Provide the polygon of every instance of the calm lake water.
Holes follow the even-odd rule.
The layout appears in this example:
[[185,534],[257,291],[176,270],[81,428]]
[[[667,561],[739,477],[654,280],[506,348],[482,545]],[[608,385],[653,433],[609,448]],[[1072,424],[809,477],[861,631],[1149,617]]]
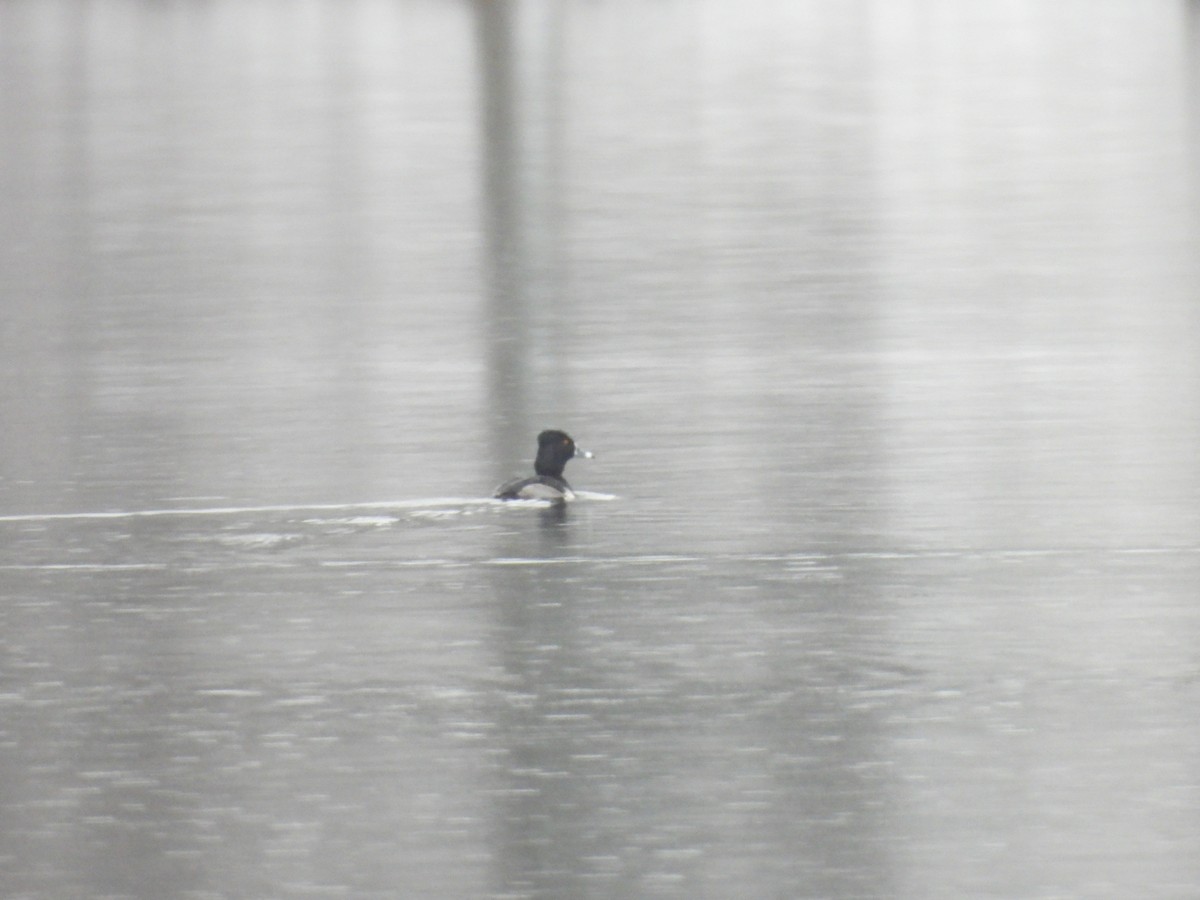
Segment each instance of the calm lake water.
[[[1200,883],[1200,183],[1200,4],[1193,2],[573,2],[12,0],[0,4],[0,886],[4,898],[1068,898],[1193,898]],[[537,431],[564,427],[597,456],[567,470],[583,497],[564,510],[488,502],[492,487],[529,467]]]

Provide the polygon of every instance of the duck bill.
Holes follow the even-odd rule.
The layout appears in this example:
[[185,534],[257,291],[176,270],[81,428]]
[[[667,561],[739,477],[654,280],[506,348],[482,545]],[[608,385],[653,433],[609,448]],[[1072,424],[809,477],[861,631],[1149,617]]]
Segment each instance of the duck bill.
[[585,459],[590,459],[594,458],[594,454],[591,452],[583,449],[576,446],[574,456]]

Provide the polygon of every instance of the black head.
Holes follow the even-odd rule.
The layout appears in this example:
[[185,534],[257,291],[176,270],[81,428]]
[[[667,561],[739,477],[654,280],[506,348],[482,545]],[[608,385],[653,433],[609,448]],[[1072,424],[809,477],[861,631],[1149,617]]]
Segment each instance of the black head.
[[577,449],[574,440],[565,432],[558,430],[545,430],[538,435],[538,449],[534,467],[537,475],[561,478],[566,463],[577,454],[587,459],[591,454]]

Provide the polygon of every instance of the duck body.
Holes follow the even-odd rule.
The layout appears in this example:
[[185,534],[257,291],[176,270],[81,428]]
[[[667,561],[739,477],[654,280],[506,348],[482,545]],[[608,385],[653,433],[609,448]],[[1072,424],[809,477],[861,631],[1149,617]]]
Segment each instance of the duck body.
[[507,482],[495,490],[494,498],[503,500],[534,499],[560,503],[574,499],[575,495],[569,484],[563,476],[563,468],[572,457],[592,458],[592,454],[577,447],[573,439],[563,431],[553,429],[541,432],[538,436],[538,450],[534,465],[535,476],[520,478]]
[[533,476],[525,478],[514,479],[497,488],[495,497],[502,500],[533,499],[548,500],[552,502],[563,502],[574,499],[574,492],[565,479],[548,476]]

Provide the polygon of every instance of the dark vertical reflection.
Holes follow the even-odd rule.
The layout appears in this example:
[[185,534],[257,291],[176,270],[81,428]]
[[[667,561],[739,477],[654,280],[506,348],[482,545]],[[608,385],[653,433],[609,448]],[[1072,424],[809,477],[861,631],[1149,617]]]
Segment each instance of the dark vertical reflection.
[[[88,389],[86,347],[91,321],[88,291],[91,281],[92,237],[86,212],[92,200],[88,96],[90,55],[87,39],[90,17],[86,8],[73,15],[62,15],[62,28],[31,38],[44,23],[56,19],[54,8],[20,4],[0,7],[0,159],[0,266],[4,280],[0,337],[6,352],[0,362],[0,486],[9,502],[20,506],[41,498],[35,486],[49,483],[67,494],[74,480],[84,408],[83,393]],[[61,336],[60,344],[47,353],[46,335]]]
[[572,578],[562,571],[548,572],[545,567],[510,567],[496,573],[492,583],[501,607],[499,628],[496,633],[508,698],[515,698],[496,714],[497,738],[505,753],[496,805],[490,812],[494,824],[492,876],[498,895],[577,896],[580,858],[587,852],[580,838],[594,814],[596,799],[590,795],[580,760],[585,756],[594,724],[587,716],[574,715],[573,701],[589,690],[590,677],[584,671],[577,600],[568,593]]
[[[358,376],[367,337],[374,326],[373,281],[377,279],[370,253],[373,236],[370,227],[371,174],[366,156],[371,143],[364,124],[366,115],[365,88],[356,49],[359,8],[358,4],[321,8],[321,39],[317,45],[321,78],[316,81],[323,92],[317,108],[326,120],[321,133],[323,157],[317,162],[325,193],[318,201],[326,219],[316,244],[327,256],[317,270],[326,281],[319,291],[320,298],[344,297],[344,302],[321,302],[314,314],[321,317],[331,374],[329,391],[337,398],[330,404],[336,425],[326,434],[347,473],[360,473],[360,484],[370,484],[372,455],[353,442],[342,443],[337,439],[346,434],[364,434],[371,417],[371,407]],[[367,490],[354,484],[351,493]]]
[[518,207],[514,175],[517,155],[514,121],[514,64],[511,33],[512,3],[481,0],[476,4],[478,26],[482,92],[483,186],[487,289],[489,293],[488,369],[491,400],[503,412],[492,418],[494,443],[515,455],[515,445],[511,440],[511,421],[525,405],[523,383],[518,367],[522,333],[516,326],[525,318],[518,305],[523,299],[519,291],[520,273],[511,261],[519,258],[519,230],[510,225]]
[[561,370],[556,354],[557,321],[556,304],[561,300],[559,146],[558,49],[561,38],[561,6],[541,0],[510,2],[479,0],[476,4],[481,89],[483,210],[486,251],[489,410],[498,480],[509,474],[512,466],[532,456],[532,435],[563,405],[558,402]]
[[[532,434],[545,423],[547,397],[535,381],[534,365],[548,351],[548,307],[553,301],[557,267],[554,251],[555,172],[552,166],[554,111],[547,109],[554,81],[546,72],[558,36],[553,3],[480,0],[476,4],[481,89],[483,208],[486,261],[489,426],[498,482],[532,455]],[[582,811],[588,805],[573,796],[576,779],[570,778],[569,741],[546,725],[557,695],[571,679],[562,667],[574,642],[571,609],[559,573],[549,568],[497,570],[491,580],[498,604],[497,652],[507,685],[528,702],[497,711],[498,736],[506,756],[495,817],[494,879],[501,893],[563,893],[566,884],[554,878],[547,884],[547,872],[569,870],[573,853],[563,837],[573,831],[564,820],[564,810]],[[504,555],[527,556],[531,550],[553,556],[568,522],[528,519]],[[530,548],[520,542],[534,531],[543,537]]]

